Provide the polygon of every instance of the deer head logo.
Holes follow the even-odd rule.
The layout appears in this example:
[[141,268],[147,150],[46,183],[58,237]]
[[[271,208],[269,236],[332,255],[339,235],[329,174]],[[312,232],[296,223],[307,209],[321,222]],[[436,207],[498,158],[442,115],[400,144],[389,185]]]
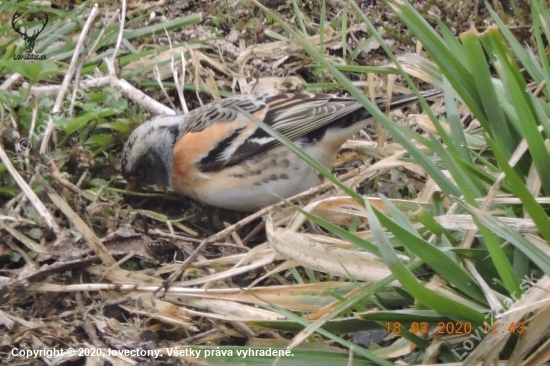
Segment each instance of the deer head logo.
[[17,11],[13,16],[11,24],[13,28],[16,32],[20,34],[25,42],[26,48],[26,52],[30,54],[33,52],[36,39],[39,35],[44,29],[47,24],[49,19],[47,14],[44,14],[45,18],[43,21],[42,28],[38,30],[34,29],[32,35],[28,35],[26,29],[25,32],[20,31],[20,27],[16,26],[16,21],[20,16]]

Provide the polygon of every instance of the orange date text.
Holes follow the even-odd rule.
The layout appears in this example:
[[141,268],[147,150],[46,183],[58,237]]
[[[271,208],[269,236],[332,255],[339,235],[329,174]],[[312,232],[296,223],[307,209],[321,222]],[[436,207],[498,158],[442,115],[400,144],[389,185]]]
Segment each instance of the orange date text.
[[[426,334],[429,332],[434,331],[438,335],[457,335],[464,334],[469,335],[476,331],[471,322],[468,322],[439,321],[436,326],[435,323],[421,322],[402,323],[400,322],[386,322],[386,331],[389,333],[399,334],[404,331],[408,331],[413,334]],[[491,323],[484,322],[481,326],[477,327],[484,333],[496,334],[505,332],[512,333],[523,334],[525,329],[524,328],[524,322],[511,323],[506,325],[495,322]]]

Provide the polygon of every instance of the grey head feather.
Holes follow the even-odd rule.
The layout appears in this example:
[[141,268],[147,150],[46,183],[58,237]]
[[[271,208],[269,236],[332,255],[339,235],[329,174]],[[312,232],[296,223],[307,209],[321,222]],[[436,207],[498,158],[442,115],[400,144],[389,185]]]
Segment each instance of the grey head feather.
[[173,162],[173,153],[174,147],[180,136],[180,128],[186,117],[181,115],[174,116],[158,116],[144,123],[136,128],[131,134],[123,149],[121,165],[122,175],[128,180],[139,181],[148,184],[156,184],[165,186],[169,185]]

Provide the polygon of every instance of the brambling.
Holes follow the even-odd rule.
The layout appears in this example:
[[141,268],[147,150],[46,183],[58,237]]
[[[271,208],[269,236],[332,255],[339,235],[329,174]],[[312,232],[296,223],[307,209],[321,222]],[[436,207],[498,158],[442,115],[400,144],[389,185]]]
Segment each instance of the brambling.
[[[243,211],[254,211],[318,185],[322,181],[317,173],[304,161],[239,111],[236,107],[246,111],[290,139],[301,149],[324,166],[329,167],[335,155],[346,140],[372,122],[372,117],[356,99],[325,94],[300,94],[254,95],[234,96],[202,106],[184,115],[158,116],[142,124],[132,132],[123,150],[121,166],[122,173],[130,185],[134,183],[156,184],[171,188],[175,191],[213,206]],[[400,108],[417,100],[417,95],[401,95],[392,99],[390,109]],[[425,98],[439,96],[442,92],[435,90],[421,92]],[[386,97],[379,97],[376,102],[379,108],[386,108]]]

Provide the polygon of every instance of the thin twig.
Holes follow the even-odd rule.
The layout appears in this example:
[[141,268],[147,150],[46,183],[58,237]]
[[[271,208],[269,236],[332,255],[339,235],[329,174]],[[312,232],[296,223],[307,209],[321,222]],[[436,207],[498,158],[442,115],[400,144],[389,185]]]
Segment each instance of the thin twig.
[[122,0],[122,8],[120,16],[120,26],[117,41],[114,52],[111,58],[112,60],[116,59],[123,37],[124,28],[125,26],[126,6],[126,0]]
[[29,249],[37,253],[44,254],[49,254],[48,249],[42,245],[36,243],[32,240],[17,230],[10,226],[5,224],[0,220],[0,228],[5,230],[13,236],[17,240],[27,247]]
[[[35,104],[33,108],[32,114],[31,125],[29,129],[28,137],[28,141],[27,141],[29,145],[28,147],[32,147],[32,138],[34,134],[34,129],[35,129],[38,111],[38,99],[35,99]],[[25,148],[27,149],[23,149],[23,152],[26,170],[27,172],[31,171],[30,163],[29,158],[29,154],[30,148]],[[21,149],[21,142],[20,140],[19,146]]]
[[[79,58],[81,48],[87,36],[95,18],[98,12],[98,5],[94,4],[90,14],[84,26],[76,45],[70,64],[55,102],[51,112],[52,116],[60,112],[63,100],[71,80],[77,69],[77,62]],[[53,132],[54,128],[53,118],[50,116],[44,136],[40,148],[40,154],[45,154],[48,144]]]
[[105,265],[110,266],[115,264],[116,262],[104,245],[78,214],[76,214],[66,201],[58,195],[56,191],[45,181],[43,177],[36,173],[36,177],[44,187],[49,197],[52,201],[63,213],[81,234],[90,247],[102,260]]
[[158,102],[130,84],[125,80],[119,79],[116,75],[114,64],[114,60],[106,57],[104,61],[107,67],[111,79],[111,85],[116,88],[135,102],[144,108],[158,115],[176,115],[175,111]]
[[14,73],[6,79],[2,85],[0,85],[0,89],[5,90],[7,90],[21,78],[21,75],[18,73]]
[[176,88],[183,110],[184,114],[188,114],[188,110],[183,94],[183,86],[185,78],[185,74],[186,62],[184,55],[183,57],[183,52],[181,52],[182,64],[182,82],[180,85],[177,68],[175,66],[175,62],[173,52],[173,48],[171,39],[167,30],[165,29],[166,34],[169,42],[170,48],[170,56],[171,60],[170,65]]
[[42,217],[48,226],[53,230],[56,235],[61,235],[62,231],[49,211],[27,183],[21,176],[17,171],[6,154],[4,150],[2,145],[0,143],[0,159],[4,164],[11,175],[27,198],[35,208],[40,216]]
[[57,167],[57,166],[53,160],[51,159],[50,164],[52,168],[49,174],[57,183],[72,191],[82,197],[90,201],[94,201],[95,197],[91,194],[82,190],[77,186],[63,177]]
[[116,9],[114,13],[104,26],[100,32],[98,36],[90,48],[89,47],[88,53],[84,59],[88,59],[93,53],[99,42],[102,38],[106,31],[109,27],[114,21],[117,16],[119,15],[120,11],[120,9]]
[[[33,85],[30,90],[30,94],[35,97],[40,96],[49,96],[57,94],[60,92],[62,85],[58,84],[53,84],[51,85]],[[92,88],[100,88],[109,84],[110,82],[110,78],[111,77],[107,76],[100,77],[84,80],[80,84],[82,87],[87,89]],[[28,83],[23,83],[23,88],[28,87]],[[17,93],[16,91],[12,93]]]
[[176,107],[172,101],[165,88],[162,82],[160,72],[158,68],[158,63],[155,62],[155,66],[153,70],[155,78],[163,94],[170,104],[173,110],[176,110]]

